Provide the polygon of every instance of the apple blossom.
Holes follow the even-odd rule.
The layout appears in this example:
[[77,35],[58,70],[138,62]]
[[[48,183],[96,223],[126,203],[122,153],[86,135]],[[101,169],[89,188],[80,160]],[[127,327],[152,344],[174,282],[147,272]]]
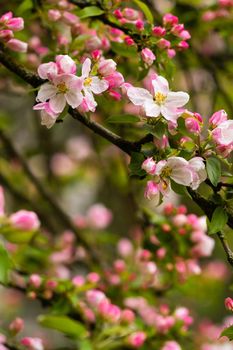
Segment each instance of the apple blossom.
[[134,347],[134,348],[138,348],[142,346],[144,343],[146,339],[146,334],[144,332],[140,331],[133,333],[128,337],[128,344]]
[[226,309],[231,310],[229,311],[233,311],[233,299],[229,297],[225,299],[225,305]]
[[152,51],[148,48],[144,48],[141,53],[142,60],[149,66],[151,66],[156,58],[156,57]]
[[190,184],[190,187],[194,190],[196,190],[199,186],[201,183],[205,181],[207,177],[207,173],[205,169],[205,166],[203,158],[199,157],[195,157],[190,160],[189,159],[189,164],[190,168],[192,171],[192,180]]
[[28,44],[20,40],[13,38],[9,40],[6,44],[7,47],[12,50],[18,52],[23,52],[21,53],[27,52],[28,46]]
[[215,127],[224,122],[227,121],[227,114],[224,110],[220,110],[216,112],[211,116],[211,118],[209,120],[210,126],[211,124],[214,128]]
[[181,350],[181,348],[179,344],[175,341],[167,341],[164,345],[161,350]]
[[146,116],[156,118],[161,114],[166,120],[175,122],[181,113],[178,108],[183,107],[187,103],[189,99],[189,95],[184,92],[173,92],[169,91],[168,81],[162,76],[158,76],[151,81],[152,85],[152,94],[150,94],[148,90],[141,88],[130,87],[127,91],[127,95],[132,103],[138,106],[142,106],[145,111]]
[[221,122],[212,132],[212,137],[216,144],[220,146],[226,146],[231,147],[233,143],[233,120],[228,120]]
[[38,218],[37,214],[31,211],[23,210],[21,210],[17,212],[12,214],[11,215],[9,219],[12,226],[20,230],[30,231],[33,230],[37,230],[40,226],[40,222]]
[[42,340],[40,338],[32,337],[23,337],[25,338],[21,339],[21,344],[28,348],[30,350],[44,350],[44,348]]

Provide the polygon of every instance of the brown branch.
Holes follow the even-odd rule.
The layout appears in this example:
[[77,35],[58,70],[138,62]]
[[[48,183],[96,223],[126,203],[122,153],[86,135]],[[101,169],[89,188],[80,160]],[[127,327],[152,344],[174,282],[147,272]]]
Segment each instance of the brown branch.
[[224,233],[222,232],[218,232],[217,235],[218,236],[221,243],[226,254],[228,262],[233,266],[233,253],[231,249]]

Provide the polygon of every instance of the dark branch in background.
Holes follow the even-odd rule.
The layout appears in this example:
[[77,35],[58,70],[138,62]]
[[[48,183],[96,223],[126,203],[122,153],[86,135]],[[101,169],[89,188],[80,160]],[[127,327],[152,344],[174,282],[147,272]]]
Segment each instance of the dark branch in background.
[[8,152],[16,159],[18,160],[24,170],[26,175],[34,185],[41,197],[45,199],[53,209],[58,221],[59,220],[63,223],[64,227],[73,231],[78,239],[78,242],[84,246],[90,254],[92,258],[95,262],[99,261],[97,255],[90,246],[87,242],[82,236],[70,218],[63,210],[59,205],[56,200],[53,196],[42,184],[39,180],[33,173],[25,160],[21,154],[17,150],[9,138],[4,134],[2,130],[0,130],[0,138]]

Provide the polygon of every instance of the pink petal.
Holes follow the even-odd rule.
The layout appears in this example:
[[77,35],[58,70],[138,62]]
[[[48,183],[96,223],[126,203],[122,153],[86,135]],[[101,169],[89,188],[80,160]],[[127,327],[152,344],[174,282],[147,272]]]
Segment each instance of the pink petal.
[[64,94],[57,94],[57,95],[51,98],[49,102],[49,106],[55,114],[56,113],[61,113],[64,109],[66,104],[66,100]]
[[49,79],[51,80],[56,74],[57,76],[58,71],[57,66],[54,62],[50,62],[42,64],[38,67],[38,75],[43,79]]
[[91,62],[90,58],[86,58],[86,59],[83,64],[82,69],[82,78],[84,78],[88,77],[91,69]]
[[167,96],[166,103],[165,101],[165,106],[169,108],[171,107],[176,108],[184,106],[189,100],[189,96],[187,93],[180,91],[178,92],[169,92]]
[[56,58],[56,62],[60,73],[71,74],[75,74],[76,72],[76,65],[72,58],[70,56],[66,55],[58,55]]
[[167,95],[169,91],[169,86],[168,82],[165,78],[161,76],[157,76],[156,78],[151,81],[154,90],[154,94],[156,94],[158,92],[163,93],[161,94]]
[[93,112],[94,112],[97,105],[96,101],[95,101],[92,93],[85,89],[84,91],[85,93],[85,101],[87,105],[89,110]]
[[144,105],[145,101],[146,100],[153,101],[153,99],[151,95],[148,90],[141,88],[129,87],[127,91],[127,94],[131,102],[136,105],[141,106],[139,105]]
[[183,112],[181,112],[175,108],[170,108],[167,106],[161,106],[161,113],[165,119],[169,121],[173,122],[177,123],[176,122],[178,118],[182,113]]
[[107,90],[109,85],[107,81],[105,80],[101,80],[97,77],[93,77],[92,80],[90,87],[91,91],[95,94],[99,94]]
[[45,102],[49,99],[55,96],[56,94],[56,87],[49,83],[44,83],[40,88],[37,95],[37,101]]

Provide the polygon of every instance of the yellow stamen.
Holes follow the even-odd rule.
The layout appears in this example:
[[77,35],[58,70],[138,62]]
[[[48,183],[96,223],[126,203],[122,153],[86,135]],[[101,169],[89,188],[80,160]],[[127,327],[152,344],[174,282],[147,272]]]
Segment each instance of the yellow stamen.
[[160,105],[163,104],[164,100],[165,101],[166,98],[167,97],[160,92],[158,92],[154,95],[154,99],[156,103]]
[[63,82],[59,84],[58,83],[57,88],[59,93],[61,93],[65,94],[68,90],[68,89],[65,83]]
[[89,78],[86,78],[84,82],[84,86],[89,86],[92,82],[92,78],[88,77]]
[[170,167],[166,166],[167,167],[164,167],[161,173],[161,177],[164,178],[170,177],[171,173],[172,173],[172,169]]

